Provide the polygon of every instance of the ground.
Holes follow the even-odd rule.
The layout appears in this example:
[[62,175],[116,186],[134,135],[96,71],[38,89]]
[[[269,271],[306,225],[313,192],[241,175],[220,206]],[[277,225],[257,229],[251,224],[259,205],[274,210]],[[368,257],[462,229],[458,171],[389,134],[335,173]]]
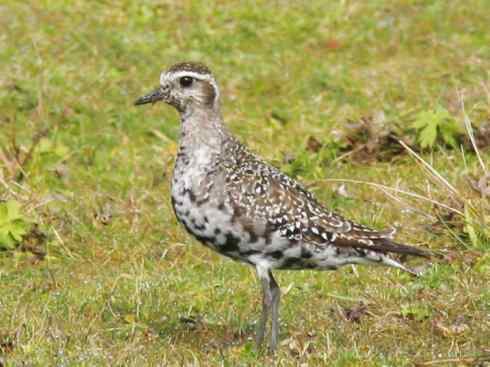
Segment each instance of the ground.
[[[404,366],[489,365],[490,355],[490,259],[488,181],[485,171],[490,165],[489,130],[485,130],[490,118],[490,33],[488,29],[488,1],[397,1],[219,2],[213,9],[208,2],[184,1],[92,2],[77,0],[7,1],[0,3],[0,229],[0,320],[0,366],[274,365],[283,366]],[[431,249],[436,255],[432,260],[408,260],[408,264],[425,272],[419,279],[392,269],[376,267],[346,267],[336,272],[282,271],[275,275],[283,291],[281,343],[275,356],[255,349],[252,337],[260,309],[260,291],[252,268],[221,257],[193,241],[175,220],[170,206],[169,181],[178,141],[178,114],[162,104],[143,109],[132,106],[134,100],[157,85],[161,69],[181,60],[203,61],[214,71],[222,89],[223,114],[231,130],[255,151],[308,186],[328,206],[364,224],[380,228],[398,225],[400,241]],[[473,126],[477,147],[475,151],[463,122]],[[411,154],[397,139],[414,150]]]

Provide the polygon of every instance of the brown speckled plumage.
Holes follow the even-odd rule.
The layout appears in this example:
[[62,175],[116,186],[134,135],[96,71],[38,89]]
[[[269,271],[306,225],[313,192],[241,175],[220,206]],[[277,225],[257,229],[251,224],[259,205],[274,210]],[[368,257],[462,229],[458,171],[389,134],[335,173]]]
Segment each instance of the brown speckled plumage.
[[272,315],[271,348],[276,348],[278,339],[278,312],[280,291],[271,273],[272,269],[306,269],[333,270],[347,264],[383,264],[411,272],[408,268],[388,256],[389,252],[427,257],[427,252],[417,248],[393,242],[394,230],[377,231],[356,223],[330,211],[299,183],[257,157],[227,131],[223,123],[220,111],[218,86],[209,69],[205,65],[186,62],[174,65],[161,75],[159,89],[137,100],[136,104],[152,103],[162,100],[173,106],[180,112],[182,121],[180,145],[172,181],[172,205],[178,219],[190,233],[202,243],[223,255],[251,265],[255,267],[263,288],[263,311],[257,333],[257,344],[262,342],[269,311]]

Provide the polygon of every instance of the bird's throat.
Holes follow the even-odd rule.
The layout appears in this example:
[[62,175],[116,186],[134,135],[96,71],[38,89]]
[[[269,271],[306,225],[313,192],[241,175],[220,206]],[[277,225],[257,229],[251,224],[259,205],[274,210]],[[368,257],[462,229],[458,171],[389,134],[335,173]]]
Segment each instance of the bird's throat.
[[190,110],[182,114],[181,119],[181,129],[180,146],[185,148],[188,151],[200,150],[204,145],[210,149],[219,151],[222,144],[228,134],[225,129],[223,123],[220,113],[215,111],[208,109],[204,110]]

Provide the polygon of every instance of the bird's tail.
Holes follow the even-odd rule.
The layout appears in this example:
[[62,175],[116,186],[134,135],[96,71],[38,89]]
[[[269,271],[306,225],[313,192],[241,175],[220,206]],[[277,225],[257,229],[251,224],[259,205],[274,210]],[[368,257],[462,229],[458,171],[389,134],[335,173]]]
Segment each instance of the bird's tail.
[[398,243],[391,240],[391,239],[384,238],[377,241],[372,241],[374,242],[370,247],[374,250],[382,252],[387,252],[400,254],[405,255],[409,255],[429,258],[433,255],[429,251],[415,247],[403,244]]
[[[382,239],[373,245],[373,249],[383,252],[395,253],[403,255],[409,255],[430,258],[432,254],[427,250],[418,248],[395,242],[390,239]],[[412,269],[391,258],[385,255],[382,258],[382,262],[386,265],[398,268],[409,273],[414,276],[418,276],[422,275],[422,271]]]
[[341,247],[347,247],[360,248],[386,254],[387,253],[395,253],[405,255],[419,256],[428,258],[432,255],[429,251],[404,244],[397,243],[387,236],[382,236],[377,233],[373,234],[373,233],[363,236],[357,233],[355,238],[354,236],[348,237],[340,233],[335,240],[334,245]]

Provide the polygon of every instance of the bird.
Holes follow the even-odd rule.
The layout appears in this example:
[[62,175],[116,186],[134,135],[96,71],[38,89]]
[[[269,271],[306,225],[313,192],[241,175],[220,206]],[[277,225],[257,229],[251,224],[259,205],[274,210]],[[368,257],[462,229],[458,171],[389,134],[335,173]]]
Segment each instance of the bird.
[[158,88],[134,101],[134,105],[154,104],[161,101],[175,108],[180,115],[180,139],[171,182],[171,204],[176,217],[186,230],[202,244],[224,256],[254,267],[262,292],[262,310],[257,325],[255,342],[259,349],[263,344],[269,319],[271,319],[269,350],[276,351],[279,339],[279,309],[281,292],[272,272],[278,270],[313,269],[320,270],[335,270],[347,264],[377,264],[389,266],[417,275],[418,273],[395,260],[389,253],[427,257],[431,256],[428,250],[394,242],[395,229],[376,230],[354,222],[330,210],[300,183],[259,157],[236,138],[225,125],[220,109],[221,94],[216,79],[207,66],[198,62],[180,62],[161,72]]

